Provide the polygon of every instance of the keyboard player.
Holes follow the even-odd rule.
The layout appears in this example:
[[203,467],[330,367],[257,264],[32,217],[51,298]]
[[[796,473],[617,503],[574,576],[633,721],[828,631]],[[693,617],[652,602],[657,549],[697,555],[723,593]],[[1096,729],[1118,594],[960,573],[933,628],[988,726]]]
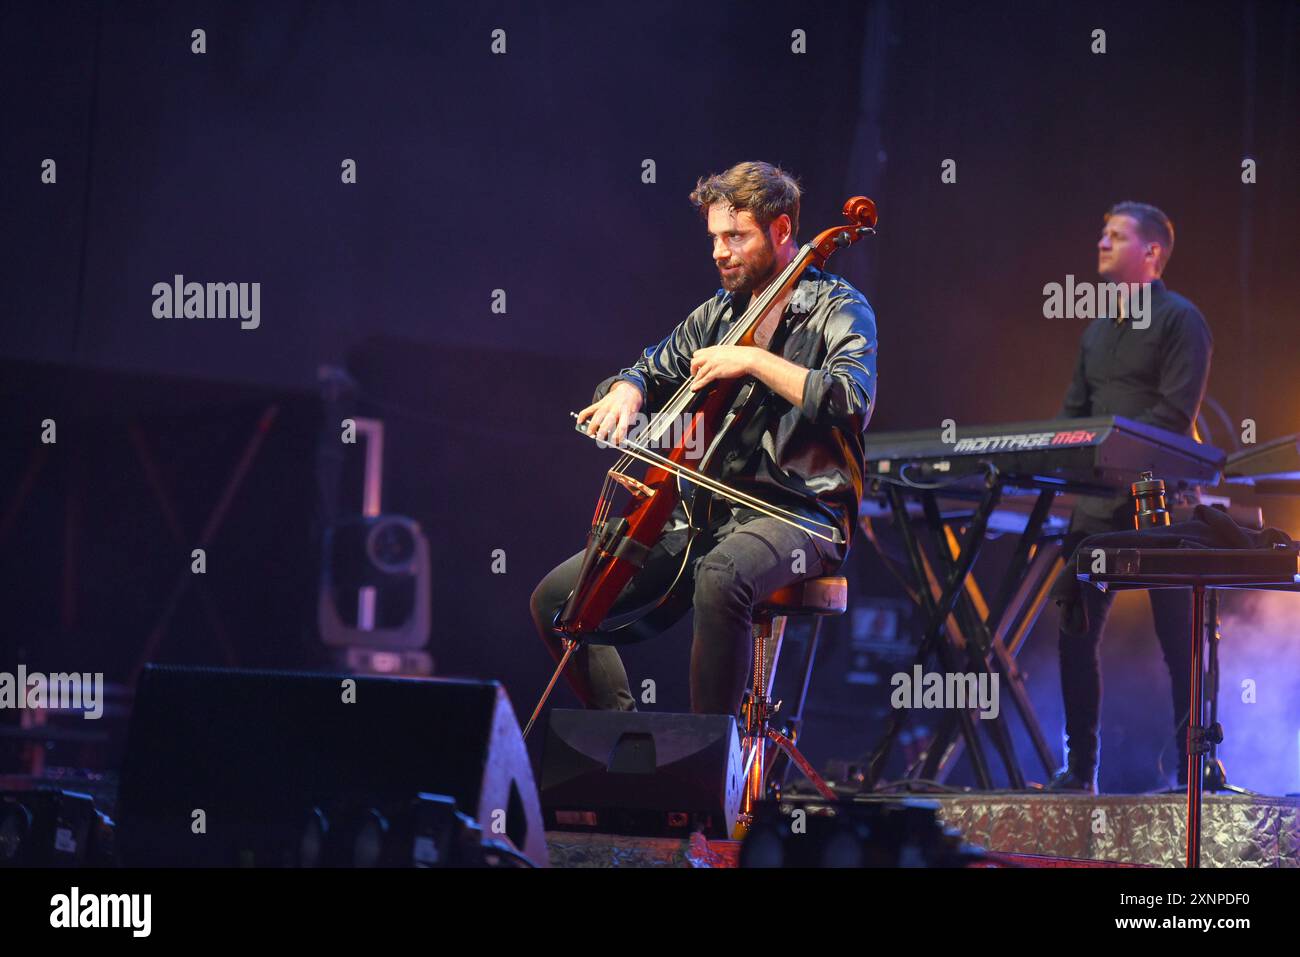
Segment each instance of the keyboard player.
[[[1121,317],[1094,319],[1083,333],[1077,364],[1062,407],[1062,417],[1117,414],[1183,434],[1194,435],[1194,424],[1206,389],[1213,342],[1206,320],[1192,302],[1167,288],[1161,279],[1174,247],[1174,226],[1162,211],[1144,203],[1122,202],[1108,210],[1098,245],[1098,274],[1105,283],[1150,283],[1150,315],[1132,319]],[[1085,587],[1082,605],[1061,607],[1060,664],[1068,749],[1067,763],[1048,784],[1050,790],[1096,792],[1101,694],[1099,646],[1114,594]],[[1187,640],[1192,605],[1187,590],[1148,590],[1156,631],[1171,677],[1175,736],[1178,743],[1180,783],[1185,785],[1190,656]],[[1083,498],[1073,514],[1065,552],[1067,556],[1090,534],[1132,528],[1132,504],[1127,494],[1111,498]]]

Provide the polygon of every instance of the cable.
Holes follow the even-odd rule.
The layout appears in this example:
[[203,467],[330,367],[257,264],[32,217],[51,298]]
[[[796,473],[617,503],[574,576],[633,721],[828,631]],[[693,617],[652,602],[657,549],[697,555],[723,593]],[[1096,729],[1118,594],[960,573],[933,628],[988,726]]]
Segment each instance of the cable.
[[[907,478],[906,469],[910,467],[915,467],[915,463],[905,463],[900,466],[900,471],[896,476],[879,473],[867,473],[865,477],[872,480],[909,489],[921,491],[932,491],[945,489],[969,482],[970,476],[979,474],[978,472],[957,476],[942,482],[927,483],[917,482]],[[983,473],[986,478],[995,472],[994,466],[987,462],[981,462]]]

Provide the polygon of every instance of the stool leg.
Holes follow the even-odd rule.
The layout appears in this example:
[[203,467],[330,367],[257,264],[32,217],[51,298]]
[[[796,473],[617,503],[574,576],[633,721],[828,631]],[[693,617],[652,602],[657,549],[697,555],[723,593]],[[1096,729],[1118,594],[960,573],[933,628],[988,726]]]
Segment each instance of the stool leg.
[[794,764],[825,800],[837,801],[837,794],[801,754],[792,739],[769,725],[773,710],[770,702],[774,681],[775,663],[779,655],[785,622],[785,616],[755,619],[753,631],[754,659],[750,691],[741,716],[744,732],[742,750],[746,779],[736,837],[743,837],[752,823],[754,808],[766,795],[767,749],[770,743],[778,756],[782,753]]
[[[804,725],[803,714],[817,657],[820,630],[822,621],[821,617],[814,617],[808,640],[808,646],[801,665],[799,691],[793,709],[788,709],[784,720],[791,743],[796,743]],[[772,768],[772,776],[776,785],[783,788],[788,780],[792,761],[780,762],[779,755]]]
[[748,696],[742,708],[741,720],[743,728],[742,754],[746,771],[746,780],[742,800],[740,820],[747,827],[752,820],[753,809],[757,802],[763,799],[766,768],[768,701],[768,690],[770,686],[769,654],[771,649],[770,640],[773,631],[771,618],[756,618],[753,624],[753,660],[751,685]]
[[770,701],[773,694],[775,675],[778,667],[783,641],[784,632],[787,619],[785,616],[775,616],[768,625],[768,633],[765,642],[766,648],[765,661],[767,673],[764,688],[765,697]]
[[[775,676],[779,663],[785,627],[787,620],[786,616],[773,616],[767,626],[764,663],[766,671],[763,682],[763,713],[762,736],[767,736],[772,718],[778,706],[773,703]],[[762,748],[764,759],[760,798],[765,797],[768,790],[768,780],[771,772],[775,770],[773,761],[779,757],[781,751],[765,742]]]

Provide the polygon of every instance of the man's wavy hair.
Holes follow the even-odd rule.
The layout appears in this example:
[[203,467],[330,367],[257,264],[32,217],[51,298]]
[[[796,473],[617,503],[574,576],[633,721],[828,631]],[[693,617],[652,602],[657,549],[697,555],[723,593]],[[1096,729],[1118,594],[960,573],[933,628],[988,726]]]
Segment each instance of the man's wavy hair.
[[782,214],[790,216],[792,241],[798,236],[801,187],[795,178],[783,170],[765,162],[748,161],[739,163],[722,173],[699,178],[689,200],[700,210],[701,217],[707,220],[708,210],[711,205],[720,203],[737,211],[748,210],[765,233],[772,222]]

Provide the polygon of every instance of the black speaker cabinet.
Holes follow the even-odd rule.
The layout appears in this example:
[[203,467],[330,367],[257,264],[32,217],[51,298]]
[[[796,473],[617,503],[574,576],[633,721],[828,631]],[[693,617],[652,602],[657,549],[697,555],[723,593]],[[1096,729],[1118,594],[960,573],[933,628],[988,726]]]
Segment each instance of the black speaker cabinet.
[[701,829],[708,837],[731,838],[744,789],[736,720],[731,716],[633,712],[553,710],[550,715],[541,768],[541,801],[548,829],[646,835],[678,835]]
[[[399,826],[420,794],[447,796],[482,829],[484,837],[507,841],[539,867],[548,861],[536,788],[516,718],[503,688],[495,682],[149,666],[139,680],[122,772],[118,814],[120,860],[128,866],[293,866],[305,863],[350,865],[353,843],[361,842],[368,863],[410,864],[412,835]],[[413,841],[430,856],[428,839],[416,834]],[[342,853],[322,855],[321,849],[341,846]],[[379,852],[385,842],[399,847]]]

